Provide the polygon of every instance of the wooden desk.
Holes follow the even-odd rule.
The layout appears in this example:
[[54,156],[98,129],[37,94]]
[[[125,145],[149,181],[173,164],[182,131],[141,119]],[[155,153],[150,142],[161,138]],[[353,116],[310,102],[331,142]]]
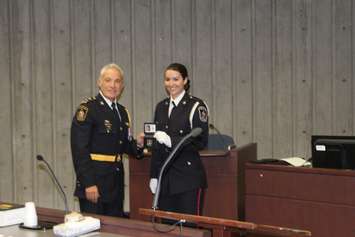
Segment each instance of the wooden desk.
[[[160,233],[153,229],[152,223],[138,220],[133,220],[122,218],[111,217],[91,214],[86,214],[93,217],[99,218],[101,223],[101,227],[100,232],[117,234],[119,235],[135,237],[164,237],[175,237],[179,236],[186,237],[210,237],[211,235],[210,231],[206,230],[199,229],[195,229],[184,227],[181,232],[178,228],[168,233]],[[64,219],[64,211],[53,209],[45,208],[41,208],[37,207],[37,214],[40,221],[46,221],[58,223],[62,223]],[[167,229],[171,227],[166,225],[161,224],[157,224],[159,229]]]
[[246,220],[252,222],[264,224],[283,226],[300,229],[306,229],[311,231],[313,237],[348,237],[355,236],[355,172],[351,171],[311,168],[299,168],[283,166],[251,164],[246,164]]
[[[32,230],[22,229],[17,226],[19,225],[14,225],[16,226],[11,226],[1,227],[0,230],[0,236],[7,237],[11,236],[12,237],[53,237],[55,236],[52,230]],[[92,237],[129,237],[124,235],[106,233],[100,232],[92,232]]]
[[[208,186],[205,195],[203,215],[207,216],[234,219],[244,219],[244,166],[247,161],[256,160],[257,148],[256,144],[252,143],[230,151],[203,150],[200,154],[206,170]],[[139,215],[139,208],[152,208],[152,195],[149,189],[150,157],[146,157],[142,160],[130,159],[129,168],[130,166],[130,217],[133,219],[147,220],[149,218]]]

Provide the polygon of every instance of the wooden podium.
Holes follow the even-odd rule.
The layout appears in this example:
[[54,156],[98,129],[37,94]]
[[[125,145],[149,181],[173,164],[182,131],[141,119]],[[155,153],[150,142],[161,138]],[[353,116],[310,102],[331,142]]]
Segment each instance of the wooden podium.
[[[203,215],[206,216],[243,220],[245,215],[244,212],[244,195],[245,191],[244,182],[244,169],[246,161],[256,160],[257,156],[257,145],[252,143],[230,151],[212,150],[204,150],[200,152],[202,160],[206,170],[208,187],[205,193]],[[146,208],[148,209],[152,207],[152,195],[149,189],[150,169],[150,157],[148,156],[141,160],[130,159],[129,163],[130,173],[130,219],[136,219],[147,220],[150,218],[139,215],[139,208]]]
[[313,237],[331,237],[338,236],[346,237],[355,236],[355,171],[343,170],[312,168],[302,168],[272,165],[247,164],[246,169],[246,220],[248,221],[272,225],[278,225],[295,228],[306,229],[311,231]]

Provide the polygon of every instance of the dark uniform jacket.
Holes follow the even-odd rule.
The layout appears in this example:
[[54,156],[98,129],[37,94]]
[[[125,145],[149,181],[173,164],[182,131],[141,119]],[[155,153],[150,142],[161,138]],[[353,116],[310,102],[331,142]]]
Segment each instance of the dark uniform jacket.
[[118,199],[123,201],[124,179],[124,174],[121,156],[124,153],[132,155],[137,157],[141,157],[141,152],[137,150],[136,143],[131,137],[129,133],[130,125],[130,120],[128,112],[125,107],[119,104],[117,106],[121,119],[111,108],[105,101],[100,94],[81,103],[73,119],[71,129],[71,145],[73,161],[77,179],[75,193],[74,195],[80,198],[85,198],[85,188],[90,186],[97,185],[100,195],[101,201],[108,202]]
[[151,169],[150,178],[158,178],[161,167],[175,145],[194,128],[201,127],[203,131],[199,137],[195,138],[181,148],[170,162],[165,171],[162,177],[162,182],[161,191],[162,195],[176,194],[199,188],[206,188],[207,184],[205,171],[198,151],[206,147],[208,140],[208,111],[205,102],[186,93],[178,105],[171,113],[169,119],[168,113],[170,97],[162,101],[156,106],[154,123],[155,121],[158,131],[164,131],[170,136],[172,143],[171,150],[164,145],[155,142],[152,149]]

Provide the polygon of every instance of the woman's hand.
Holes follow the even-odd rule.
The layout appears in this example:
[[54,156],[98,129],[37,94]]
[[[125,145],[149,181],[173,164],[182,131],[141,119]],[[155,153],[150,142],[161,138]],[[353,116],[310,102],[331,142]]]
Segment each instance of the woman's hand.
[[171,139],[169,135],[165,132],[161,131],[157,131],[156,133],[155,131],[154,138],[161,144],[163,144],[170,148],[171,148],[172,144],[171,143]]

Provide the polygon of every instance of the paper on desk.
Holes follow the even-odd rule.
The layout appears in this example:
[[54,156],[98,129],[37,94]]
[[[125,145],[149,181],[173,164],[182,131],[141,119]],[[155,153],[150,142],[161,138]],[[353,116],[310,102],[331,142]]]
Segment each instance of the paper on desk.
[[300,157],[289,157],[285,158],[280,159],[286,162],[295,167],[310,166],[311,164],[310,162]]

